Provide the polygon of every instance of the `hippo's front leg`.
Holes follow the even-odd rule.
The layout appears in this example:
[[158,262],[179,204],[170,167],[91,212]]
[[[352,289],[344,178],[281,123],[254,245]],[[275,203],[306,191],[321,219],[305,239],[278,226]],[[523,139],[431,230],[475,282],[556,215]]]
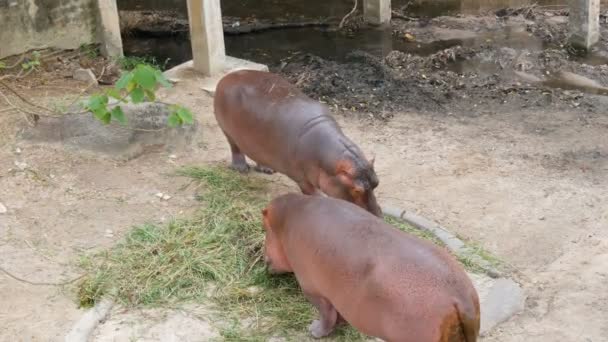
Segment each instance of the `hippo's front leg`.
[[321,338],[327,336],[332,333],[338,322],[338,317],[339,315],[331,303],[326,299],[322,297],[308,294],[305,293],[306,297],[312,302],[319,311],[320,315],[320,319],[313,321],[310,325],[308,329],[312,336],[316,338]]
[[311,183],[304,181],[306,182],[298,182],[298,185],[303,194],[308,195],[315,195],[320,196],[318,195],[323,195],[323,193],[313,185]]

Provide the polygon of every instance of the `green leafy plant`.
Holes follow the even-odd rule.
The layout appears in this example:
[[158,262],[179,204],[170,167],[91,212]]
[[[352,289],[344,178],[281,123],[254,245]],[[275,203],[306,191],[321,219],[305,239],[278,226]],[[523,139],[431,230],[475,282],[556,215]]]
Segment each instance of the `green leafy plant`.
[[41,65],[40,58],[40,52],[36,51],[35,50],[32,54],[32,58],[25,62],[21,64],[22,69],[26,71],[34,70]]
[[5,62],[0,61],[0,70],[5,69],[7,67]]
[[127,70],[129,71],[135,69],[138,65],[143,64],[149,65],[162,70],[166,69],[166,67],[170,59],[167,58],[164,62],[160,62],[154,57],[150,57],[146,56],[142,57],[136,56],[125,56],[118,59],[118,64],[123,70]]
[[[133,70],[123,73],[120,79],[116,82],[115,87],[102,94],[98,94],[91,96],[85,106],[87,110],[93,113],[95,117],[105,124],[109,124],[113,120],[125,125],[127,123],[127,119],[120,104],[130,102],[136,104],[148,101],[152,102],[156,100],[156,91],[159,86],[169,88],[172,86],[160,70],[150,65],[144,64],[139,64]],[[193,123],[193,116],[189,109],[179,105],[172,105],[167,124],[172,127]],[[110,105],[110,98],[116,99],[117,104]]]

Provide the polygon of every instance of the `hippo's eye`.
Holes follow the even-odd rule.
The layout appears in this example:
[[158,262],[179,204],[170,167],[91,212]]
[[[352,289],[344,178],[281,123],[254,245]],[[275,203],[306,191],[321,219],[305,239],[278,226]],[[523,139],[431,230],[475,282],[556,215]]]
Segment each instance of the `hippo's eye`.
[[354,197],[358,197],[363,195],[365,191],[366,190],[362,187],[358,187],[358,186],[352,189],[352,194]]

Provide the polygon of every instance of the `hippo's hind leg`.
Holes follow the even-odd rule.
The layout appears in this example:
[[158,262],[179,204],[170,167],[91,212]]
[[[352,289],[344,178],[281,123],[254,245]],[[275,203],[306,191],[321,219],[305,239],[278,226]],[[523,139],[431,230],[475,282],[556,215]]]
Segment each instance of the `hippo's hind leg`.
[[314,338],[321,338],[327,336],[333,332],[338,322],[339,314],[331,303],[327,299],[323,297],[305,293],[305,295],[319,311],[320,315],[320,319],[313,321],[309,327],[309,331]]
[[273,174],[275,171],[272,169],[268,167],[261,165],[258,163],[254,168],[255,171],[266,174]]
[[249,165],[247,164],[245,155],[241,152],[239,148],[235,143],[230,136],[224,132],[230,146],[232,157],[232,163],[230,167],[232,169],[242,173],[245,173],[249,171]]

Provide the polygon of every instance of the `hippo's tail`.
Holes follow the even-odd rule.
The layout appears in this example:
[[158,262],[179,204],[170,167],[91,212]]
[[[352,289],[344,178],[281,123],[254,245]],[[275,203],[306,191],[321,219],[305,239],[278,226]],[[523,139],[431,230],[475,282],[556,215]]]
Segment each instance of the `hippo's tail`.
[[480,327],[479,306],[477,301],[476,308],[467,308],[468,305],[464,305],[454,304],[456,311],[459,320],[461,333],[464,335],[464,342],[476,342],[479,334]]

